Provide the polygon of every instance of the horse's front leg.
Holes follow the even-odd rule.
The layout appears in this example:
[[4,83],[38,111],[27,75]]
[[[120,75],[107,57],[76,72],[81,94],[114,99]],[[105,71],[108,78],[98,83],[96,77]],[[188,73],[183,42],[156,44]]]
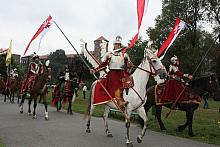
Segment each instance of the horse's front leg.
[[160,104],[159,106],[155,106],[156,110],[156,117],[160,127],[160,130],[166,130],[166,129],[161,118],[162,107]]
[[27,94],[21,94],[20,97],[21,97],[21,101],[19,105],[20,108],[20,112],[22,115],[23,111],[23,105],[26,95]]
[[91,118],[93,111],[95,107],[96,106],[94,106],[91,104],[88,116],[87,125],[86,133],[91,133],[90,125],[91,123]]
[[130,139],[129,131],[130,129],[130,118],[131,112],[129,112],[125,115],[127,115],[127,118],[125,118],[126,134],[126,138],[125,136],[126,140],[126,142],[127,146],[132,147],[133,145],[131,140]]
[[31,104],[32,100],[31,97],[28,101],[28,114],[31,115]]
[[68,107],[68,111],[70,115],[74,114],[72,112],[72,97],[71,95],[68,99],[68,103],[69,103]]
[[144,107],[140,107],[137,111],[139,115],[143,120],[144,121],[144,125],[142,129],[141,134],[137,136],[137,142],[140,143],[142,142],[143,138],[143,137],[145,134],[147,129],[147,125],[148,119],[146,113],[144,109]]
[[34,97],[34,104],[33,117],[35,120],[37,118],[36,113],[37,101],[36,97],[35,99]]
[[194,111],[195,110],[191,109],[190,110],[186,112],[187,116],[188,128],[188,135],[191,137],[195,136],[192,129],[192,125],[193,119]]
[[48,120],[49,119],[48,110],[48,105],[47,107],[48,103],[47,105],[46,95],[44,96],[43,97],[43,103],[45,107],[45,120]]
[[107,121],[108,115],[110,111],[110,107],[106,105],[105,104],[105,109],[103,117],[104,121],[104,123],[106,130],[105,130],[107,137],[113,137],[113,136],[108,127],[108,122]]

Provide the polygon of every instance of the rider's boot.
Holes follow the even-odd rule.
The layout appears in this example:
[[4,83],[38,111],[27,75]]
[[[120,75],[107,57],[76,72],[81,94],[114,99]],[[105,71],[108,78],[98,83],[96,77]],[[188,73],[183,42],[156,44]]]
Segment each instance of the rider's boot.
[[121,89],[117,89],[119,90],[116,90],[115,95],[115,99],[118,106],[119,106],[121,110],[124,110],[128,103],[128,101],[125,101],[123,98],[123,91]]

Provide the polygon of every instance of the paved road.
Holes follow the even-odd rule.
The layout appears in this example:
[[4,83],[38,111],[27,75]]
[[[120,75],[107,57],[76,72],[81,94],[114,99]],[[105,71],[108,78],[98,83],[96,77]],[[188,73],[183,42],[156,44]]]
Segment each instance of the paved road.
[[[27,104],[24,105],[24,114],[19,114],[18,104],[12,104],[8,102],[4,103],[2,97],[0,97],[0,137],[6,145],[8,147],[122,147],[126,147],[125,143],[124,134],[125,130],[123,122],[113,120],[109,120],[110,129],[113,134],[114,138],[109,138],[105,136],[104,131],[104,127],[102,118],[92,118],[92,133],[90,134],[85,133],[85,126],[86,122],[83,119],[83,115],[76,113],[75,112],[72,116],[68,115],[64,112],[56,112],[55,108],[49,107],[49,121],[44,120],[44,109],[43,105],[39,104],[37,109],[38,119],[32,119],[32,117],[27,115]],[[131,125],[131,138],[135,147],[202,147],[218,147],[213,145],[205,144],[187,139],[176,137],[155,132],[148,130],[141,145],[136,142],[136,137],[141,129],[135,125]]]

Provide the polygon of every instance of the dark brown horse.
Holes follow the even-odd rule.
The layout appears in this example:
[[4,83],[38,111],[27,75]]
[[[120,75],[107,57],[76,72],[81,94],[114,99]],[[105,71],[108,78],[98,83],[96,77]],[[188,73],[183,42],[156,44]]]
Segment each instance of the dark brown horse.
[[8,84],[6,84],[7,82],[7,78],[5,77],[0,77],[0,94],[4,95],[4,102],[6,102],[7,97],[9,99],[10,94],[9,89],[6,85]]
[[[43,73],[38,76],[36,81],[32,89],[30,89],[30,95],[28,105],[28,110],[29,116],[31,113],[31,109],[30,109],[32,98],[34,101],[34,107],[33,114],[33,118],[36,118],[36,114],[37,100],[38,96],[39,96],[43,99],[43,103],[45,107],[45,117],[46,121],[48,119],[47,102],[46,95],[47,97],[47,84],[49,80],[51,77],[51,69],[46,67],[47,66],[42,65],[43,71]],[[20,113],[23,113],[23,104],[25,99],[28,94],[26,93],[20,97],[22,98],[22,99],[19,106],[20,106]]]
[[[77,79],[73,78],[75,79],[69,81],[65,86],[64,83],[61,83],[57,84],[54,89],[53,100],[52,98],[52,103],[56,105],[57,111],[60,111],[62,107],[62,102],[63,104],[66,103],[68,100],[68,106],[67,113],[71,115],[73,114],[72,111],[72,103],[74,102],[76,93],[76,88],[78,88],[78,84]],[[61,85],[63,84],[63,86]]]
[[[193,92],[197,94],[201,97],[207,92],[215,98],[213,99],[219,99],[220,95],[215,94],[218,93],[219,93],[219,88],[217,85],[218,82],[214,76],[206,76],[204,77],[198,78],[194,80],[189,83],[189,89],[193,91]],[[188,135],[190,136],[194,136],[194,134],[192,128],[193,119],[194,111],[198,108],[199,104],[194,102],[190,102],[186,103],[180,102],[177,101],[176,106],[179,110],[187,112],[186,113],[186,122],[182,125],[180,125],[177,129],[177,131],[183,131],[188,125]],[[144,106],[146,113],[147,113],[152,106],[155,106],[156,110],[156,117],[157,119],[161,130],[166,130],[166,129],[161,119],[161,115],[162,107],[163,106],[170,108],[173,104],[174,103],[170,103],[161,105],[156,105],[155,98],[155,86],[151,86],[153,87],[148,88],[147,93],[147,101]]]
[[17,103],[19,103],[19,97],[20,99],[19,94],[19,89],[21,86],[21,82],[22,84],[21,79],[17,78],[13,78],[15,79],[9,79],[9,92],[10,96],[9,94],[10,102],[14,103],[14,97],[16,93],[17,95]]

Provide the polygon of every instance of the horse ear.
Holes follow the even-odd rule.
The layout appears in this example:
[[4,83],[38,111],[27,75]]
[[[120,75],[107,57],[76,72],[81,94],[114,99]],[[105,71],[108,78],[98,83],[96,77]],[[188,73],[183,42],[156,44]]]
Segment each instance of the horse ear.
[[158,50],[156,49],[155,54],[157,57],[158,51]]
[[45,66],[47,66],[48,67],[50,63],[50,60],[48,60],[45,62]]

